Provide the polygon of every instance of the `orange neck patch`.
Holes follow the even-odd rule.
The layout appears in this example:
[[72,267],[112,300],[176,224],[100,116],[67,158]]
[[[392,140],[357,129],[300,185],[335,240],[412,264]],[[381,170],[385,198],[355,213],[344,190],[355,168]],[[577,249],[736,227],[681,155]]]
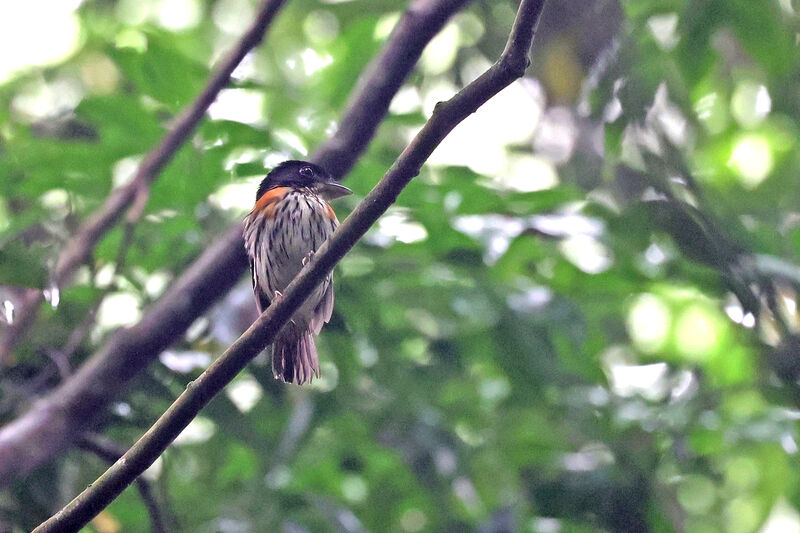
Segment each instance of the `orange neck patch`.
[[257,201],[253,210],[255,212],[267,209],[274,204],[281,200],[289,191],[289,187],[275,187],[265,192]]
[[[275,187],[267,190],[257,201],[251,213],[258,213],[262,212],[268,216],[272,216],[277,205],[292,188],[283,186],[281,187]],[[334,210],[328,203],[323,200],[322,202],[325,207],[325,215],[331,220],[337,220]]]
[[325,204],[327,217],[331,220],[337,220],[335,213],[333,209],[327,202],[322,202]]

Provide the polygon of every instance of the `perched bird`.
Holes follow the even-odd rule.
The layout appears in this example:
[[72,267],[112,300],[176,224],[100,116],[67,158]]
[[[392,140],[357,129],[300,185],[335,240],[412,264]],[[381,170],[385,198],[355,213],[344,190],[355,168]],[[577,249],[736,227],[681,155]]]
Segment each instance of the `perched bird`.
[[[350,189],[339,184],[320,166],[302,161],[290,160],[280,164],[263,179],[257,191],[255,205],[244,221],[244,237],[246,249],[249,256],[253,288],[259,313],[263,312],[272,302],[282,297],[281,293],[314,253],[333,232],[338,225],[338,220],[328,201],[351,193]],[[319,360],[312,333],[319,334],[324,323],[329,321],[333,310],[334,294],[332,279],[330,274],[315,290],[296,312],[272,343],[272,366],[275,379],[301,384],[319,376]]]

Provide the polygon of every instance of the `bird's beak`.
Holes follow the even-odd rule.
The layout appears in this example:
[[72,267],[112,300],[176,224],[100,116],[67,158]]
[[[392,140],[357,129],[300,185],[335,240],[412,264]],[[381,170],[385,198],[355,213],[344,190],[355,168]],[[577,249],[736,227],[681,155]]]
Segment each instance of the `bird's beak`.
[[352,194],[352,191],[348,188],[335,182],[331,181],[317,185],[317,192],[324,200],[330,200]]

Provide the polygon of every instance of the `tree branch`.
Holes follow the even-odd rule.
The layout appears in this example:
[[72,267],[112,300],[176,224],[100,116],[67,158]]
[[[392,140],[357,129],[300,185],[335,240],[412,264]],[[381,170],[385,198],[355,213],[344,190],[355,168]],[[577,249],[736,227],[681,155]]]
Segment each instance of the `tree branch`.
[[453,14],[467,5],[472,0],[419,0],[411,5],[389,38],[390,42],[402,43],[406,46],[387,46],[366,68],[347,104],[347,111],[338,125],[336,133],[314,154],[313,159],[336,178],[346,175],[363,152],[380,124],[374,117],[384,117],[392,100],[385,95],[396,93],[413,68],[428,43],[440,30]]
[[[184,109],[177,118],[171,131],[165,135],[159,145],[149,152],[137,170],[131,182],[113,191],[101,208],[90,216],[78,229],[75,234],[66,244],[58,259],[52,281],[55,286],[60,288],[69,283],[79,266],[87,261],[98,242],[121,218],[132,202],[136,202],[136,220],[143,210],[148,197],[149,186],[189,137],[219,93],[228,83],[232,73],[249,51],[260,43],[269,25],[286,0],[263,0],[256,19],[234,48],[217,68],[202,92],[192,104]],[[35,320],[42,297],[41,290],[29,290],[17,306],[18,320],[8,329],[0,342],[0,366],[6,363],[13,349]]]
[[[35,403],[28,412],[0,429],[0,487],[24,475],[63,448],[101,412],[111,397],[116,393],[195,320],[196,316],[207,310],[214,301],[226,293],[240,278],[240,264],[246,260],[244,248],[238,240],[227,238],[211,246],[201,258],[190,266],[187,270],[150,309],[140,322],[129,328],[120,330],[67,380],[49,395]],[[230,231],[242,233],[238,227]]]
[[529,62],[528,55],[544,0],[522,0],[508,43],[499,61],[447,102],[438,104],[432,116],[386,174],[287,287],[281,300],[271,305],[225,353],[194,381],[144,435],[108,470],[64,508],[37,528],[34,533],[77,531],[103,509],[158,457],[208,402],[228,384],[275,336],[317,285],[394,202],[401,191],[419,172],[422,165],[441,142],[458,124],[513,81],[522,76]]
[[[116,395],[165,348],[182,335],[186,328],[234,285],[247,268],[241,225],[236,224],[211,246],[172,284],[174,288],[163,295],[147,312],[141,321],[131,328],[118,331],[74,374],[58,388],[34,404],[26,413],[0,429],[0,488],[25,474],[64,448],[102,409]],[[401,70],[405,79],[420,56],[404,55],[402,51],[413,50],[419,53],[425,48],[416,41],[429,42],[451,16],[469,2],[446,0],[418,0],[410,6],[409,11],[401,20],[375,61],[381,64],[381,69]],[[340,123],[358,125],[374,134],[399,86],[392,83],[393,77],[386,76],[378,69],[362,75]],[[356,145],[362,130],[347,126],[338,134]],[[373,108],[374,114],[363,116],[358,109],[363,101],[381,102]],[[359,154],[355,150],[340,152],[350,160],[343,161],[344,167],[351,168]],[[326,167],[330,160],[324,154],[326,145],[311,159]],[[437,24],[422,24],[418,18],[422,15],[435,17]],[[415,27],[420,29],[416,33],[409,30]],[[387,60],[392,57],[396,64]]]
[[[126,449],[110,440],[96,434],[84,434],[79,437],[77,443],[79,447],[96,455],[105,461],[113,464],[125,453]],[[152,487],[150,482],[140,477],[135,481],[141,497],[150,517],[151,529],[151,533],[167,533],[169,529],[166,524],[166,519],[153,492]]]

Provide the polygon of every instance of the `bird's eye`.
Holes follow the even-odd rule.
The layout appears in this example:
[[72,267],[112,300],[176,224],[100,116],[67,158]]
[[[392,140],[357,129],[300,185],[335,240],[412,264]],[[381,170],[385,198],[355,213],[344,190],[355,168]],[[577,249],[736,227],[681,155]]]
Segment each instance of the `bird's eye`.
[[313,171],[311,167],[305,166],[299,170],[300,175],[307,178],[312,178],[313,176]]

